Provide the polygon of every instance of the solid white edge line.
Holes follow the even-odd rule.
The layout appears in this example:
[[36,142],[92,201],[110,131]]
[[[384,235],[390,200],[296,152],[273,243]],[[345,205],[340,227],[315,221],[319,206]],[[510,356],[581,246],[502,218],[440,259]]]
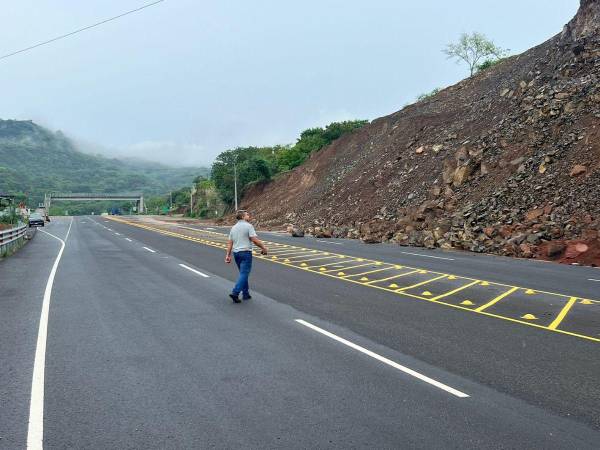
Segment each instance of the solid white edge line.
[[453,258],[441,257],[430,255],[426,255],[417,253],[405,252],[403,251],[399,253],[409,255],[418,256],[436,259],[447,260],[452,261],[456,260]]
[[49,309],[54,279],[71,230],[73,219],[72,217],[68,230],[64,240],[54,235],[43,230],[39,230],[61,242],[61,247],[52,267],[46,286],[44,293],[39,325],[33,371],[30,404],[27,443],[27,449],[37,450],[43,448],[44,400],[45,367]]
[[179,266],[201,276],[205,278],[209,278],[209,275],[207,275],[192,268],[183,264],[179,264]]
[[468,398],[469,395],[444,384],[397,363],[371,351],[316,326],[301,319],[295,319],[296,322],[317,332],[373,358],[396,369],[445,391],[459,398]]
[[143,248],[148,251],[152,253],[156,253],[156,251],[144,246]]
[[600,279],[588,279],[588,281],[599,282],[600,282]]

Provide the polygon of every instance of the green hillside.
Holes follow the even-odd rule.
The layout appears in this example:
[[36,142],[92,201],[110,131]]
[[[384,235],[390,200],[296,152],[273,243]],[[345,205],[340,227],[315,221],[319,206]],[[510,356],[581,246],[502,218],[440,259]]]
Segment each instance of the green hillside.
[[34,204],[42,200],[45,192],[55,191],[64,192],[125,192],[140,191],[147,195],[160,194],[176,188],[191,185],[194,178],[200,175],[208,175],[209,170],[205,168],[174,168],[144,161],[124,161],[86,154],[77,150],[72,142],[60,132],[52,132],[30,121],[0,120],[0,191],[27,195],[28,203]]

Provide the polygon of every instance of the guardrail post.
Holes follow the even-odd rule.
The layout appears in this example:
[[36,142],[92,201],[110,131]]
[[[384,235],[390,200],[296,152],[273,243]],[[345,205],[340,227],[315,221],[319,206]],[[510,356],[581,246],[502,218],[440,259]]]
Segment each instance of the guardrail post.
[[27,225],[23,224],[8,230],[4,230],[0,231],[0,257],[8,256],[18,249],[24,242],[27,229]]

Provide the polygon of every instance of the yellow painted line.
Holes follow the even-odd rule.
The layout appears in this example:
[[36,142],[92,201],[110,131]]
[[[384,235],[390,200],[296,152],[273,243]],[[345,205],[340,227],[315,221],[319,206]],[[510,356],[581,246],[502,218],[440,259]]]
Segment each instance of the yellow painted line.
[[270,249],[269,253],[278,255],[279,254],[298,253],[296,252],[306,253],[307,251],[298,250],[290,249],[274,249],[276,250]]
[[[422,269],[417,269],[407,266],[403,267],[407,269],[414,269],[409,272],[384,279],[378,280],[374,280],[368,283],[364,283],[348,278],[341,278],[331,274],[313,271],[312,273],[318,274],[335,279],[357,284],[362,286],[366,286],[386,292],[396,293],[401,296],[430,302],[465,311],[482,315],[493,318],[536,328],[577,338],[600,343],[600,338],[580,334],[559,329],[551,329],[547,326],[525,321],[488,312],[459,305],[417,296],[406,292],[399,292],[395,289],[375,285],[369,283],[376,283],[408,275],[413,273],[422,272]],[[110,217],[110,219],[122,223],[162,234],[168,235],[192,241],[197,241],[199,240],[180,234],[174,233],[160,229],[146,226],[136,223]],[[502,286],[511,288],[506,296],[518,289],[526,289],[521,287],[517,287],[501,283],[494,282],[493,286]],[[304,270],[296,265],[278,260],[271,262],[283,265],[292,268]],[[562,297],[570,298],[568,295],[536,290],[537,294],[545,294]],[[205,245],[221,248],[221,245],[210,244]],[[440,272],[426,271],[425,273],[437,274]],[[600,301],[594,300],[588,300],[594,303],[600,303]],[[465,279],[476,280],[466,277],[460,277]],[[447,273],[441,275],[449,276]],[[343,257],[347,255],[337,255]],[[482,305],[486,307],[490,306]]]
[[324,255],[324,253],[317,252],[313,251],[302,251],[300,252],[290,252],[290,258],[305,257],[321,255]]
[[[277,254],[279,253],[276,253],[268,252],[269,255],[272,255],[277,256],[281,258],[290,258],[288,259],[297,258],[306,258],[311,257],[316,255],[316,254],[308,252],[299,252],[289,253],[289,252]],[[258,249],[256,250],[260,252]]]
[[[322,260],[327,259],[336,258],[336,256],[321,256],[323,257],[319,257],[308,259],[303,259],[290,261],[290,264],[302,263],[306,263],[308,262]],[[311,266],[314,267],[320,267],[323,265],[318,265],[316,266]]]
[[548,327],[549,329],[554,330],[558,327],[570,310],[576,302],[577,301],[577,297],[571,297],[567,303],[555,319]]
[[386,268],[378,269],[373,270],[351,275],[345,275],[348,277],[354,277],[366,275],[370,274],[377,273],[390,270],[397,270],[393,265],[391,266]]
[[347,266],[342,263],[352,264],[354,261],[350,259],[345,260],[341,261],[338,258],[337,260],[324,264],[315,265],[314,267],[323,267],[332,266],[332,270],[331,268],[330,271],[340,270],[344,270],[348,268],[351,268],[353,266]]
[[274,251],[286,252],[287,251],[295,251],[293,250],[300,251],[311,251],[315,250],[315,249],[300,247],[280,246],[282,247],[276,247]]
[[445,278],[448,276],[446,275],[440,275],[442,276],[435,277],[431,279],[409,286],[398,289],[396,292],[408,290],[417,287],[436,281],[440,279]]
[[[408,275],[421,272],[417,269],[411,271],[396,275],[381,279],[375,280],[373,280],[366,284],[376,283],[381,282],[383,282],[399,278]],[[347,281],[351,281],[353,280],[349,280]],[[372,286],[375,287],[377,286]]]
[[368,263],[364,263],[362,264],[351,266],[346,266],[342,268],[334,268],[327,271],[330,272],[342,270],[346,270],[363,267],[370,266],[372,265]]
[[479,283],[479,281],[475,280],[461,287],[455,289],[446,293],[437,296],[431,299],[432,300],[437,300],[454,294],[472,286]]
[[290,249],[283,249],[279,250],[271,251],[268,252],[277,255],[294,255],[309,254],[313,254],[317,253],[310,250]]
[[493,299],[489,302],[481,306],[474,311],[478,312],[481,312],[488,308],[492,306],[504,298],[513,293],[519,289],[518,287],[512,287],[512,288],[500,295]]

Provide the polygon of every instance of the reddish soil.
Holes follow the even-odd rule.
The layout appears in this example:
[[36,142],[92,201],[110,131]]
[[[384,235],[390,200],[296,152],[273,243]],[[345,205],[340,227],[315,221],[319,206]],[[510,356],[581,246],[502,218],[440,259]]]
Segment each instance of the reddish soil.
[[586,241],[588,250],[571,259],[555,255],[562,262],[600,264],[597,251],[599,240],[585,238],[600,229],[600,0],[582,0],[580,11],[559,35],[540,45],[446,89],[435,96],[377,120],[316,153],[304,164],[269,183],[252,186],[245,195],[241,206],[252,211],[262,226],[281,226],[291,224],[309,231],[326,229],[336,236],[360,238],[368,242],[392,241],[404,245],[451,248],[524,257],[542,257],[549,242]]

